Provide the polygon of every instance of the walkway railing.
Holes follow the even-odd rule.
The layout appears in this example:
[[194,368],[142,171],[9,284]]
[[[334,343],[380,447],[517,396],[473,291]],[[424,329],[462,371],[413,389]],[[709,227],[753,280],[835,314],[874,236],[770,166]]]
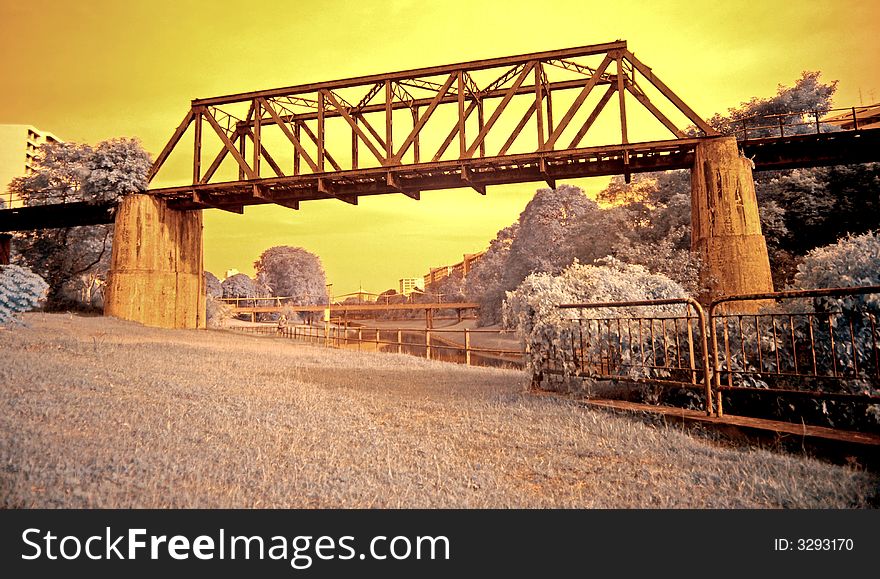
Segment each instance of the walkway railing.
[[374,328],[360,327],[344,327],[333,325],[314,326],[298,325],[282,328],[267,325],[232,327],[233,331],[291,339],[322,346],[415,355],[429,359],[456,362],[468,365],[514,367],[522,367],[522,353],[520,349],[478,346],[473,343],[485,336],[504,337],[510,336],[511,332],[501,330],[475,329]]
[[743,140],[778,137],[789,137],[794,135],[817,134],[864,129],[879,122],[876,118],[870,119],[866,117],[872,112],[876,114],[877,105],[865,106],[762,115],[755,115],[732,121],[731,126],[737,139]]
[[710,415],[722,416],[727,410],[735,414],[780,419],[795,417],[807,423],[835,426],[841,422],[856,430],[880,430],[880,323],[880,286],[789,291],[724,297],[711,303],[706,312],[691,299],[630,302],[563,304],[559,308],[579,310],[580,316],[567,320],[559,335],[566,339],[565,348],[546,347],[537,380],[610,380],[620,384],[649,384],[680,393],[691,392],[684,398]]

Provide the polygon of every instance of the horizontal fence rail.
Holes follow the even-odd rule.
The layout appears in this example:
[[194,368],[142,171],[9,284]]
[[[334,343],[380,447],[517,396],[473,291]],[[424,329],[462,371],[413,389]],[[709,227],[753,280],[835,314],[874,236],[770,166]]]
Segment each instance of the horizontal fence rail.
[[298,325],[281,327],[274,325],[232,327],[231,330],[245,333],[286,338],[316,345],[348,349],[367,350],[371,346],[373,351],[409,354],[429,359],[462,363],[468,365],[518,367],[522,366],[522,351],[518,349],[475,345],[473,341],[480,341],[480,336],[506,337],[511,333],[501,330],[476,329],[390,328],[347,327],[327,324],[320,326]]

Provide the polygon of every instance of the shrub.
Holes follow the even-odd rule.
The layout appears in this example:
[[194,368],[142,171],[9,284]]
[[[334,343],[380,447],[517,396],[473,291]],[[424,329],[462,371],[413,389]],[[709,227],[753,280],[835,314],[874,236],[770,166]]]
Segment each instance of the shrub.
[[45,295],[48,285],[42,278],[25,268],[14,265],[0,266],[0,324],[10,324],[16,320],[16,314],[30,310],[37,306],[40,301]]
[[[503,311],[504,326],[516,329],[522,341],[526,369],[534,381],[539,380],[543,369],[551,365],[561,368],[564,378],[570,377],[575,367],[573,344],[577,325],[571,322],[581,314],[581,310],[557,308],[562,303],[633,301],[686,297],[687,293],[679,284],[660,274],[652,274],[642,266],[627,264],[611,258],[607,258],[598,265],[583,265],[576,262],[556,276],[542,273],[529,275],[515,291],[508,292]],[[670,316],[681,312],[684,307],[676,305],[665,306],[608,308],[589,310],[589,317],[601,318],[625,316]],[[623,357],[631,357],[640,344],[623,343],[628,337],[616,336],[615,340],[623,345],[619,353]],[[629,371],[635,376],[644,370],[632,364]]]
[[224,326],[227,320],[233,317],[231,306],[209,294],[206,301],[206,322],[208,328],[220,328]]

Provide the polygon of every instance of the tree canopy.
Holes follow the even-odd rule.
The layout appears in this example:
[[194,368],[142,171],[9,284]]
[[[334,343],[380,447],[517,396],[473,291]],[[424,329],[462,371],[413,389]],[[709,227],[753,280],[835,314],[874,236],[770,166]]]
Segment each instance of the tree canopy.
[[[75,143],[47,143],[40,147],[34,171],[31,175],[14,179],[9,189],[30,206],[71,201],[99,202],[112,201],[123,195],[145,190],[151,161],[149,156],[137,140],[120,138],[101,142],[96,147]],[[32,269],[50,285],[47,301],[47,309],[74,307],[100,307],[100,289],[108,273],[113,231],[113,225],[90,226],[29,231],[15,234],[14,262]]]
[[[781,120],[784,125],[788,125],[786,135],[798,133],[812,132],[815,128],[807,123],[814,119],[791,113],[808,113],[814,111],[826,111],[831,108],[832,100],[838,84],[836,80],[827,84],[820,81],[821,72],[815,71],[804,71],[799,79],[791,87],[779,85],[775,96],[768,98],[754,97],[750,100],[728,110],[726,115],[716,114],[706,121],[714,128],[724,134],[732,134],[743,130],[743,125],[748,128],[750,137],[768,136],[777,133],[776,128],[758,128],[772,124],[765,117],[772,115],[782,115]],[[828,131],[832,127],[825,127]]]
[[151,164],[150,156],[136,139],[118,138],[101,142],[96,147],[72,142],[60,143],[46,143],[40,147],[36,162],[37,166],[33,174],[13,179],[9,189],[30,205],[75,201],[97,202],[114,200],[126,194],[146,191],[148,184],[147,177]]
[[300,305],[313,305],[326,304],[328,299],[326,276],[319,258],[301,247],[275,246],[264,251],[254,264],[257,281],[269,290],[273,296],[292,297],[294,302]]

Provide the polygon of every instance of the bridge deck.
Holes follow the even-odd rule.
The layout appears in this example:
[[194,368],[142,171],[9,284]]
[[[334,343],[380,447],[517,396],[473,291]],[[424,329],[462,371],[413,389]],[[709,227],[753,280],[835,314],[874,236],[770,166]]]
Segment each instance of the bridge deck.
[[[399,168],[377,168],[331,173],[302,175],[279,178],[200,185],[202,198],[216,207],[241,212],[246,205],[280,203],[298,207],[300,201],[334,198],[319,191],[319,180],[323,180],[323,187],[331,186],[336,193],[356,199],[360,196],[399,193],[407,191],[474,187],[484,192],[486,186],[507,183],[550,181],[560,179],[689,168],[693,161],[693,151],[700,139],[696,138],[577,149],[569,151],[417,164]],[[880,161],[880,128],[863,130],[752,139],[739,142],[744,154],[753,160],[757,171]],[[0,210],[0,232],[113,222],[114,208],[112,204],[93,205],[80,202]],[[205,204],[193,202],[193,186],[153,189],[151,193],[168,198],[174,207],[184,210],[204,208]],[[255,195],[254,184],[271,192],[272,200]]]

